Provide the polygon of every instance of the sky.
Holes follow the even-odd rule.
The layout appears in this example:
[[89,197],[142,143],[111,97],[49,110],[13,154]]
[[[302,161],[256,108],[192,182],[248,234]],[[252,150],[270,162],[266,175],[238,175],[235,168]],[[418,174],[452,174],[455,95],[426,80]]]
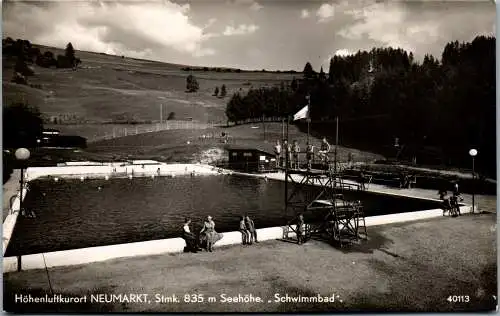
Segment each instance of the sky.
[[332,1],[310,0],[147,0],[137,1],[133,0],[41,1],[3,1],[2,26],[4,37],[27,39],[34,43],[64,48],[69,41],[78,50],[92,51],[187,65],[230,67],[245,69],[290,70],[302,70],[306,62],[310,62],[317,71],[322,65],[327,72],[329,59],[333,56],[350,54],[360,50],[369,50],[374,47],[394,47],[412,51],[418,60],[428,53],[440,58],[445,44],[451,41],[470,41],[478,35],[495,35],[496,8],[492,1],[482,0],[453,1],[441,0],[402,1],[364,0],[338,0]]

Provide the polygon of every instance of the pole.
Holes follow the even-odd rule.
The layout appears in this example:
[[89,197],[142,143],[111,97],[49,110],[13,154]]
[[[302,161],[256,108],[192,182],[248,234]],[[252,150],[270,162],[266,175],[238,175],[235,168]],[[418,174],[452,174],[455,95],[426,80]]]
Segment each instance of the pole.
[[[24,171],[22,166],[21,168],[20,187],[20,192],[19,211],[19,215],[22,215],[22,211],[23,193],[23,189],[24,175]],[[21,256],[17,256],[17,270],[19,273],[22,269],[22,261]]]
[[287,117],[286,132],[286,139],[288,143],[289,131],[289,123],[290,119],[291,118]]
[[334,169],[335,175],[337,172],[337,150],[339,139],[339,119],[337,115],[336,120],[336,140],[334,152]]
[[[285,147],[283,146],[282,152],[285,154],[285,220],[288,221],[287,217],[288,213],[288,156],[289,156]],[[288,131],[289,119],[287,116],[287,126],[286,124],[287,137],[288,139]],[[283,135],[283,139],[284,141],[284,137]],[[284,129],[283,132],[284,134]]]
[[473,155],[472,160],[472,169],[473,175],[472,173],[473,179],[473,180],[472,187],[473,185],[472,192],[472,213],[474,213],[475,209],[475,160]]
[[310,114],[310,94],[308,97],[308,103],[307,120],[307,144],[309,144],[310,132],[310,119],[311,121],[310,117],[309,112]]
[[284,120],[282,117],[282,143],[285,138],[285,127]]
[[161,103],[160,105],[160,124],[162,124],[163,118],[163,107]]
[[263,128],[264,137],[264,141],[266,141],[266,137],[265,122],[265,118],[263,114],[262,118]]

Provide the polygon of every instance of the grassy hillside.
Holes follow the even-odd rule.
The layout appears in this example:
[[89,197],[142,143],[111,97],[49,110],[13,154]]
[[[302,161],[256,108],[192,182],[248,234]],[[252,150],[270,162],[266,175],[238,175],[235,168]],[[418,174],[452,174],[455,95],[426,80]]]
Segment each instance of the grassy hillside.
[[[136,159],[152,159],[165,162],[199,162],[208,163],[227,158],[224,148],[226,144],[222,143],[220,135],[223,132],[229,135],[229,144],[252,146],[268,143],[270,145],[282,137],[282,126],[278,123],[266,123],[264,136],[264,129],[262,125],[243,125],[227,128],[189,129],[181,129],[147,133],[94,142],[89,144],[88,148],[84,150],[66,150],[52,151],[45,149],[36,150],[33,154],[36,160],[47,163],[52,162],[72,160],[95,160],[102,161]],[[349,148],[339,147],[338,152],[340,160],[346,160],[348,152],[352,152],[356,161],[370,162],[383,158],[378,155]],[[301,146],[305,148],[306,135],[294,126],[290,126],[289,131],[290,140],[298,140]],[[317,138],[311,137],[312,143],[319,145],[321,140]]]
[[[3,104],[24,100],[40,107],[42,113],[48,117],[63,114],[80,118],[95,122],[106,122],[119,120],[125,118],[141,121],[158,121],[160,116],[160,104],[164,106],[164,119],[169,112],[175,112],[177,119],[191,118],[201,122],[225,122],[225,108],[227,100],[233,92],[246,90],[251,86],[277,85],[282,81],[288,81],[293,78],[293,74],[252,72],[228,73],[209,71],[198,71],[192,72],[199,82],[200,90],[195,93],[185,93],[186,77],[191,73],[180,69],[185,66],[93,53],[76,51],[76,56],[82,60],[82,66],[76,71],[69,69],[48,69],[35,66],[35,75],[29,78],[29,84],[42,85],[40,89],[11,83],[15,60],[3,58]],[[228,95],[223,99],[212,96],[216,86],[222,85],[226,85]],[[55,55],[63,54],[63,50],[52,48],[40,47],[42,53],[50,49]]]

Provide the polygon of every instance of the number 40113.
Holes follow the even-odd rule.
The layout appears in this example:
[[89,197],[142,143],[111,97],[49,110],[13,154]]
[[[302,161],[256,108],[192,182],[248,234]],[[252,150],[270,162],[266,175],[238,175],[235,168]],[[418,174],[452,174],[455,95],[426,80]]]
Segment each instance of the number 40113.
[[453,303],[466,303],[470,302],[470,297],[467,295],[462,295],[460,296],[454,295],[447,297],[447,301]]

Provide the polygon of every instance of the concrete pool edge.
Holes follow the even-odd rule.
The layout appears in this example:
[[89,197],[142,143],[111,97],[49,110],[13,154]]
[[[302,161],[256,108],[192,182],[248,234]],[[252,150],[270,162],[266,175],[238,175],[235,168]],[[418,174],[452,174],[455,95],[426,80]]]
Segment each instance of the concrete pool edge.
[[[56,267],[80,265],[122,258],[146,256],[177,253],[182,253],[185,245],[183,238],[170,238],[166,239],[104,246],[84,248],[53,252],[33,254],[22,256],[22,271],[27,270],[42,269]],[[410,213],[399,213],[395,214],[366,217],[366,227],[409,222],[442,217],[443,209],[432,209],[430,210],[418,211]],[[281,226],[277,227],[257,229],[258,241],[278,240],[283,238],[286,227]],[[236,231],[222,233],[224,237],[214,246],[216,248],[224,246],[237,245],[241,245],[241,233]],[[3,260],[3,269],[4,273],[17,271],[17,257],[5,257]],[[473,207],[465,205],[460,207],[462,214],[470,213]]]
[[[13,231],[15,227],[20,210],[21,203],[20,202],[21,198],[20,194],[20,190],[17,190],[15,195],[9,198],[15,197],[12,203],[9,208],[8,214],[5,218],[2,225],[2,236],[3,254],[4,256],[12,235]],[[22,190],[23,194],[22,195],[23,201],[27,194],[28,190],[27,185],[25,185]]]
[[[216,174],[220,174],[219,170],[212,166],[200,164],[169,164],[160,162],[145,164],[141,164],[140,161],[126,162],[102,163],[97,164],[92,162],[70,163],[64,166],[48,167],[33,167],[27,168],[24,172],[26,184],[23,188],[23,201],[27,194],[29,186],[29,182],[42,177],[52,177],[56,180],[58,177],[67,178],[100,178],[115,174],[125,176],[135,176],[142,177],[155,175],[162,176],[169,176],[188,175],[193,173],[205,175]],[[16,192],[16,196],[2,225],[3,255],[5,255],[15,227],[19,213],[20,203],[20,195],[19,188]]]

